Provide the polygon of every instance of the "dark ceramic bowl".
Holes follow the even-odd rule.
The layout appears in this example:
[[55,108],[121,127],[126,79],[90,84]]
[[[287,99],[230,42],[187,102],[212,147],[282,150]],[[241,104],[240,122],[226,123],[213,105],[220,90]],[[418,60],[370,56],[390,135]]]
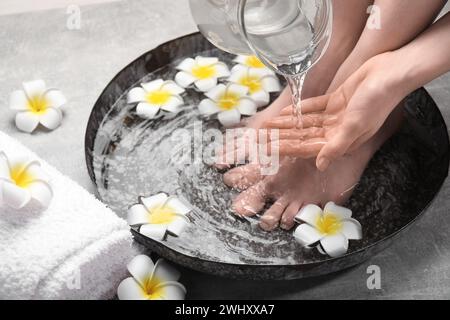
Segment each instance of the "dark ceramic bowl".
[[147,196],[162,191],[179,196],[192,204],[194,210],[191,216],[192,223],[179,238],[171,237],[163,241],[155,241],[132,231],[135,239],[161,256],[187,267],[208,273],[237,278],[262,279],[290,279],[321,275],[341,270],[360,263],[390,245],[402,232],[419,218],[438,192],[448,173],[449,163],[449,140],[445,123],[435,103],[423,88],[407,97],[404,107],[406,119],[401,130],[382,147],[370,162],[347,205],[363,226],[363,240],[350,242],[348,255],[332,259],[321,255],[315,250],[306,250],[294,241],[291,233],[279,230],[271,233],[264,232],[257,227],[257,218],[246,221],[237,220],[229,209],[234,192],[223,185],[220,173],[199,161],[186,164],[176,160],[186,147],[191,147],[193,139],[183,144],[171,135],[179,128],[193,130],[195,124],[202,123],[202,130],[219,127],[216,120],[201,120],[196,107],[203,95],[190,89],[184,96],[187,105],[179,115],[150,121],[141,119],[135,114],[133,106],[126,104],[126,93],[141,82],[157,78],[172,79],[176,72],[174,68],[183,58],[201,55],[218,57],[231,66],[233,57],[215,48],[200,35],[196,33],[166,43],[146,53],[125,67],[107,86],[94,106],[87,128],[85,146],[87,167],[92,181],[96,184],[99,197],[121,217],[125,217],[127,208],[138,201],[138,196]]

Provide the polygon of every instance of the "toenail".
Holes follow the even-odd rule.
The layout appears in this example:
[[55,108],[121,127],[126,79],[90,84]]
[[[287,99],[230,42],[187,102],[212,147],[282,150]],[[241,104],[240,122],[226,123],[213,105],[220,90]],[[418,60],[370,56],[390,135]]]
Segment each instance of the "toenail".
[[260,227],[264,230],[266,231],[270,231],[274,230],[277,226],[277,224],[273,225],[269,225],[269,224],[263,221],[260,221]]
[[259,225],[260,225],[260,226],[263,230],[267,231],[271,228],[270,227],[267,223],[261,221]]

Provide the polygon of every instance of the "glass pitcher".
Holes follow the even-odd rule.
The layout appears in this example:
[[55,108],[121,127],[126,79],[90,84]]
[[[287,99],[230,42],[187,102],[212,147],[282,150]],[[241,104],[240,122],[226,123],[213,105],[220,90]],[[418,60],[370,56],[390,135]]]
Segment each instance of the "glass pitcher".
[[278,73],[286,77],[292,92],[293,104],[299,127],[301,127],[301,96],[302,86],[307,72],[324,54],[330,41],[332,29],[332,5],[331,0],[190,0],[191,13],[201,33],[215,46],[229,53],[247,55],[255,55],[266,65]]
[[[276,0],[189,0],[191,12],[200,32],[214,45],[224,51],[234,54],[252,55],[254,52],[246,39],[242,24],[244,20],[246,30],[261,30],[261,28],[269,28],[276,30],[288,25],[295,20],[300,13],[305,15],[311,24],[315,26],[317,41],[328,38],[326,32],[331,33],[331,18],[332,7],[331,0],[300,0],[296,1]],[[267,22],[266,26],[263,22]]]

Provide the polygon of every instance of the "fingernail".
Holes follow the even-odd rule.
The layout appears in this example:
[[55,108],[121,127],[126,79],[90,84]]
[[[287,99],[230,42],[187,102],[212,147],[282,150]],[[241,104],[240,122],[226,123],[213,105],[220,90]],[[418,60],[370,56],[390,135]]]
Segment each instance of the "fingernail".
[[317,165],[318,169],[321,171],[325,171],[328,167],[330,165],[330,161],[326,158],[322,158],[318,160]]

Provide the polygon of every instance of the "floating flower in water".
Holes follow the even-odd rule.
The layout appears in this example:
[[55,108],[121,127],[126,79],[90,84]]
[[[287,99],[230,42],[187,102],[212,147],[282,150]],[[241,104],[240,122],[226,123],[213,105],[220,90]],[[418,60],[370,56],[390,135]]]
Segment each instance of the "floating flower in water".
[[256,69],[266,74],[270,74],[275,75],[275,72],[267,67],[257,56],[253,55],[248,56],[246,55],[238,55],[233,61],[237,63],[239,63],[233,67],[231,71],[233,73],[240,70],[244,70],[249,68],[252,69]]
[[140,198],[140,203],[132,206],[128,211],[128,215],[127,220],[129,225],[133,227],[139,227],[139,232],[148,237],[159,240],[163,240],[167,233],[178,237],[189,223],[189,219],[185,216],[192,210],[177,198],[173,196],[169,196],[164,193],[158,193],[160,194],[145,198]]
[[220,84],[205,94],[208,98],[201,101],[198,107],[201,114],[208,116],[217,114],[218,120],[225,126],[231,126],[239,123],[242,115],[254,115],[257,110],[257,104],[248,95],[249,91],[248,87],[232,83],[227,84],[229,85]]
[[164,260],[160,259],[154,264],[152,260],[146,255],[138,255],[126,266],[132,277],[124,279],[119,285],[117,291],[118,298],[121,300],[184,300],[186,293],[185,287],[178,281],[181,274]]
[[15,209],[20,209],[26,206],[30,201],[35,200],[44,207],[48,207],[53,196],[52,191],[47,178],[42,169],[39,162],[20,159],[13,160],[7,157],[5,153],[0,151],[0,204],[3,203]]
[[234,70],[231,75],[228,79],[228,81],[247,87],[249,92],[248,92],[253,101],[255,101],[258,107],[266,106],[270,101],[270,92],[277,92],[281,90],[281,86],[277,76],[272,73],[268,73],[262,69],[248,68],[240,68]]
[[47,89],[44,80],[34,80],[36,81],[24,82],[23,85],[23,90],[17,90],[11,93],[10,100],[10,109],[17,111],[15,122],[18,129],[25,132],[30,133],[34,131],[38,126],[40,124],[50,130],[56,129],[62,123],[62,113],[60,109],[67,101],[62,92],[56,89]]
[[207,92],[216,86],[219,78],[227,77],[230,75],[230,71],[225,63],[219,61],[219,59],[214,57],[203,57],[199,56],[194,59],[188,58],[184,60],[175,68],[181,71],[177,73],[174,80],[182,87],[186,88],[193,84],[194,84],[197,89],[203,92]]
[[328,202],[322,212],[321,208],[315,205],[308,205],[303,208],[296,217],[296,221],[305,223],[298,226],[294,232],[294,236],[298,242],[307,247],[317,246],[318,250],[323,254],[327,254],[332,257],[337,257],[346,253],[348,249],[348,240],[358,240],[362,239],[362,232],[360,223],[356,220],[351,218],[352,214],[351,210],[337,205],[332,202]]
[[166,81],[159,79],[146,83],[142,83],[141,87],[137,87],[130,90],[127,96],[127,103],[132,104],[137,102],[136,113],[140,116],[147,119],[154,119],[160,110],[162,110],[173,113],[178,112],[180,106],[184,104],[183,98],[180,96],[185,90],[172,81]]

